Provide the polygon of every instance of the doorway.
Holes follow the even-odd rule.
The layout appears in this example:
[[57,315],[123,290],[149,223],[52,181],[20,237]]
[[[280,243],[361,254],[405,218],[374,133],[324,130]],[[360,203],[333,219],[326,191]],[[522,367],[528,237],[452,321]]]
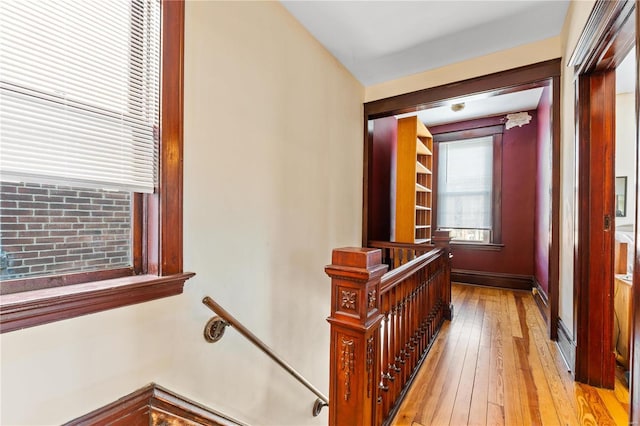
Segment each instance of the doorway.
[[[365,132],[363,214],[363,246],[368,246],[369,241],[379,238],[378,216],[381,210],[376,192],[380,190],[379,184],[373,171],[376,163],[374,152],[374,131],[373,120],[385,117],[410,113],[444,106],[449,107],[462,99],[477,98],[490,98],[500,95],[538,88],[547,93],[548,105],[543,114],[547,118],[549,133],[547,140],[548,152],[544,155],[548,177],[541,192],[548,194],[548,207],[543,214],[549,215],[546,221],[541,222],[540,232],[546,234],[547,256],[542,263],[546,265],[544,291],[535,292],[541,299],[540,305],[547,324],[549,337],[554,340],[557,338],[559,262],[560,160],[560,108],[560,58],[489,75],[367,103],[364,107]],[[519,279],[528,289],[532,289],[533,276],[529,276],[525,283],[522,276],[508,276],[508,274],[497,274],[497,278],[506,282],[513,288],[513,282]],[[496,283],[496,276],[487,277],[476,274],[474,278],[491,278]]]
[[[601,387],[613,388],[615,381],[614,327],[616,315],[614,307],[615,224],[619,212],[617,208],[615,159],[616,145],[615,119],[616,115],[616,71],[637,41],[637,25],[638,17],[637,2],[618,2],[598,1],[594,7],[569,63],[575,70],[576,82],[576,142],[577,174],[576,226],[574,282],[574,301],[576,341],[575,380]],[[640,320],[638,309],[634,309],[640,297],[639,285],[632,285],[631,297],[635,300],[631,305],[631,365],[638,356],[638,335]],[[630,384],[631,397],[630,423],[637,423],[640,418],[640,396],[638,392],[640,372],[632,368]],[[634,253],[633,283],[639,284],[638,253]],[[637,127],[638,113],[638,89],[636,84],[635,93],[635,119]],[[637,72],[638,56],[636,51],[634,62]],[[638,142],[636,129],[634,139],[636,150]],[[634,235],[637,242],[638,230],[635,226]],[[637,195],[637,185],[630,189]],[[636,180],[638,172],[636,165],[634,172]]]

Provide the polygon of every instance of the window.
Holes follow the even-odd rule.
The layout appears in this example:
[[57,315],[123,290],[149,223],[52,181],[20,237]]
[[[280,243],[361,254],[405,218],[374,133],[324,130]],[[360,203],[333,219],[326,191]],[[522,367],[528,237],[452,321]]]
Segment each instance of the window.
[[471,139],[443,143],[439,146],[438,179],[438,223],[441,228],[452,229],[452,239],[479,242],[489,242],[492,222],[492,186],[493,164],[493,141],[491,137]]
[[436,228],[450,230],[453,241],[463,243],[487,244],[500,242],[500,228],[501,148],[502,125],[468,131],[446,133],[433,136],[437,143],[436,192]]
[[184,1],[130,0],[115,2],[0,2],[1,87],[0,130],[2,212],[0,216],[0,266],[2,270],[0,320],[2,332],[180,293],[184,283],[192,274],[182,272],[182,71]]

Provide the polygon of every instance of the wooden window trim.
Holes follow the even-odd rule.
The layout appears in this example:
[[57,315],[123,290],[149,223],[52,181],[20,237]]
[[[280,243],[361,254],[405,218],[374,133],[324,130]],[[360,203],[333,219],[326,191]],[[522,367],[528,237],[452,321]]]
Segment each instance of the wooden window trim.
[[483,251],[500,251],[504,248],[504,244],[488,243],[480,243],[472,242],[474,243],[460,242],[455,242],[453,241],[449,244],[457,250]]
[[438,187],[437,183],[438,167],[439,143],[490,136],[493,136],[493,171],[492,184],[493,188],[492,195],[492,229],[490,243],[484,243],[477,242],[473,243],[453,242],[451,243],[457,247],[463,246],[468,249],[480,249],[485,250],[490,247],[494,250],[502,250],[502,243],[501,221],[502,206],[502,141],[504,129],[504,125],[492,125],[494,126],[477,127],[466,129],[433,134],[434,142],[434,174],[435,182],[433,186],[433,208],[435,213],[433,216],[433,229],[438,229],[437,218],[437,199]]
[[[42,278],[13,282],[25,290],[29,289],[29,281],[41,283],[34,290],[5,295],[0,299],[0,332],[6,332],[174,295],[182,293],[185,281],[195,274],[182,272],[183,262],[183,88],[184,16],[184,0],[162,1],[162,59],[160,151],[159,160],[159,188],[156,194],[134,194],[132,223],[142,224],[133,228],[133,269],[74,274],[66,279],[62,277],[45,278],[50,282],[43,285]],[[61,286],[43,289],[57,281]]]

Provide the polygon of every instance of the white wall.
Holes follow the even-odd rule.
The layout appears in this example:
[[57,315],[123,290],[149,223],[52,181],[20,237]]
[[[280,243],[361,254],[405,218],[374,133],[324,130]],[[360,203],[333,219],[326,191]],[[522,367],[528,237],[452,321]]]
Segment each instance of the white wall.
[[328,391],[329,327],[325,320],[329,312],[329,280],[322,267],[330,262],[331,248],[361,243],[362,121],[363,87],[276,2],[193,2],[186,5],[185,86],[185,183],[184,217],[185,269],[198,274],[187,283],[184,295],[1,335],[1,425],[60,424],[117,399],[153,381],[183,395],[254,425],[286,425],[327,424],[326,409],[318,419],[310,415],[315,397],[230,328],[220,343],[206,344],[201,333],[206,322],[213,314],[200,302],[206,294],[214,297],[324,392]]
[[621,93],[616,95],[616,142],[615,165],[615,172],[616,176],[627,176],[627,209],[625,217],[616,217],[616,226],[635,223],[635,214],[636,158],[635,140],[636,134],[635,130],[636,126],[635,119],[635,93]]
[[573,330],[574,313],[573,308],[574,225],[575,203],[575,146],[574,104],[575,100],[574,73],[567,65],[595,2],[595,0],[571,1],[561,35],[563,58],[562,62],[561,103],[561,183],[560,198],[561,202],[560,221],[560,264],[559,301],[559,317],[571,333]]
[[326,411],[319,420],[309,416],[315,396],[280,370],[274,363],[231,330],[215,345],[205,343],[200,332],[211,313],[198,304],[204,295],[211,295],[326,393],[328,389],[329,327],[325,319],[329,313],[330,282],[322,267],[329,263],[332,247],[361,244],[362,118],[363,87],[276,2],[193,2],[188,4],[186,41],[185,176],[185,268],[198,272],[181,304],[190,315],[181,317],[180,329],[192,331],[176,350],[176,362],[194,366],[170,372],[162,381],[168,387],[256,424],[287,425],[326,424]]

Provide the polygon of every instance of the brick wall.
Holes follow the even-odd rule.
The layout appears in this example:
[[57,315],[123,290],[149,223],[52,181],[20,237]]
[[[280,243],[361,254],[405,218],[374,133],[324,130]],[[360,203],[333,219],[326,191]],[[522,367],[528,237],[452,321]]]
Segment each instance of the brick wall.
[[125,267],[131,266],[131,197],[129,193],[74,188],[51,185],[0,182],[0,278],[5,279]]

